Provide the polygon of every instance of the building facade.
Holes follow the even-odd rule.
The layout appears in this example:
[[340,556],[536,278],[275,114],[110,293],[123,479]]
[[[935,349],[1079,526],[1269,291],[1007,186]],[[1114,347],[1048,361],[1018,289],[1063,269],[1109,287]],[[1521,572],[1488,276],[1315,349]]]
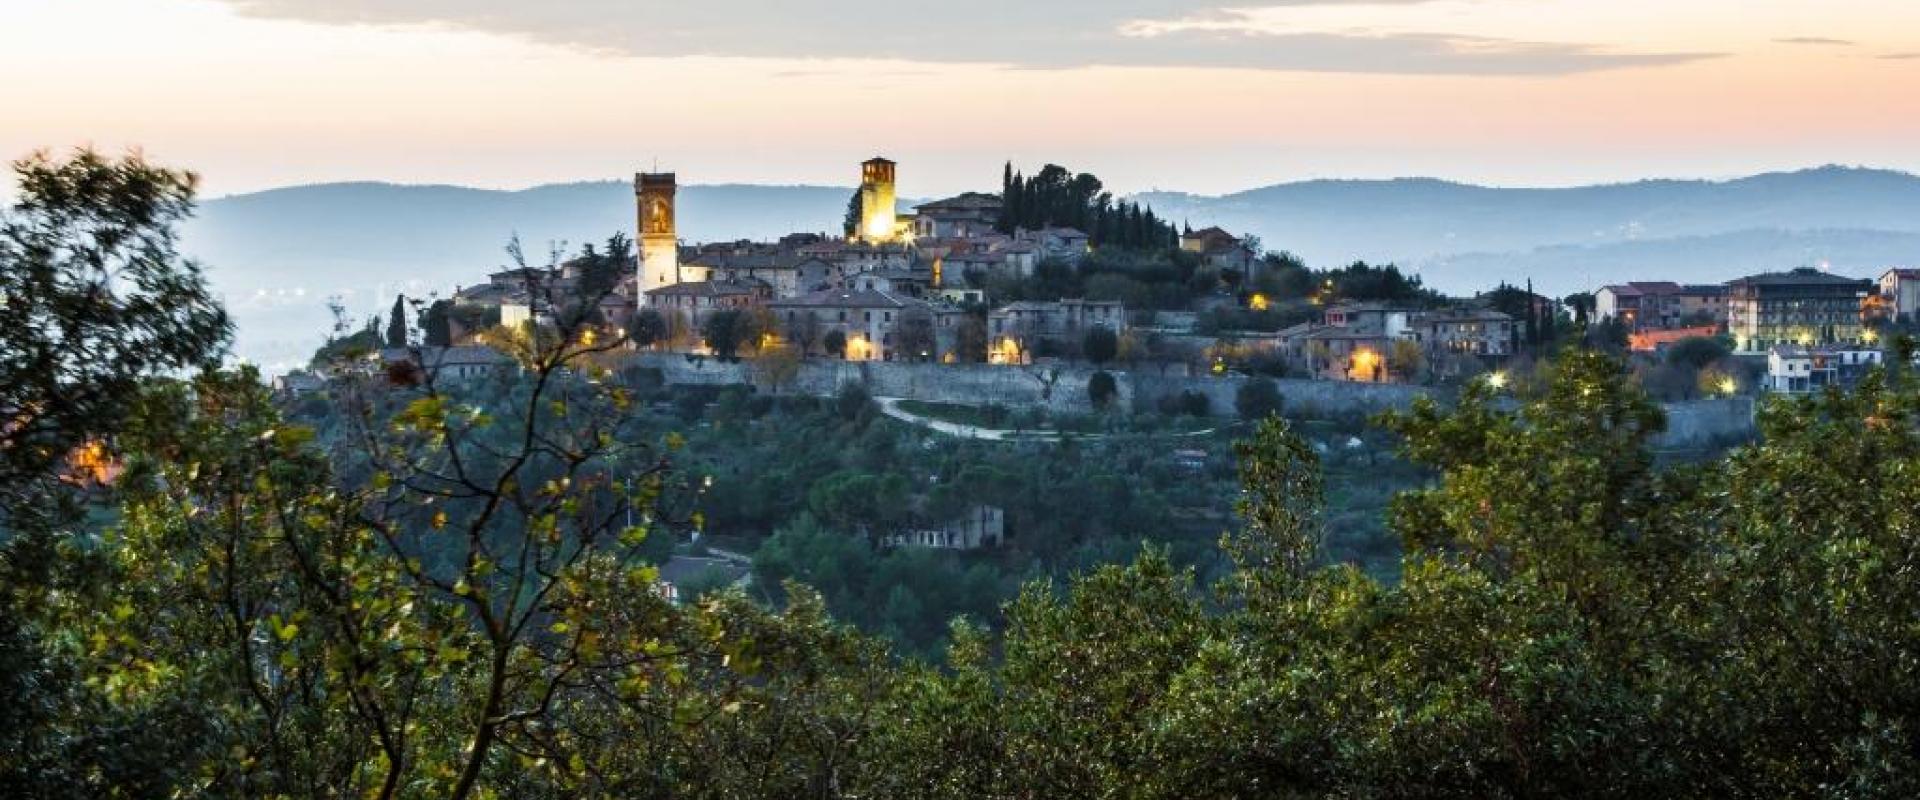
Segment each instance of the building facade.
[[1904,268],[1892,268],[1883,273],[1878,282],[1879,292],[1897,321],[1904,323],[1920,320],[1920,269]]
[[[936,320],[936,307],[920,299],[881,290],[865,291],[834,289],[794,298],[777,299],[766,304],[786,340],[802,350],[803,355],[823,354],[840,356],[850,361],[933,360],[942,359],[952,346],[941,341]],[[830,352],[828,342],[836,332],[844,345],[839,353]]]
[[1740,352],[1761,353],[1776,345],[1809,346],[1861,342],[1865,330],[1862,318],[1863,303],[1878,290],[1873,281],[1847,278],[1807,267],[1786,272],[1761,274],[1735,280],[1727,285],[1728,330]]
[[914,234],[916,239],[965,239],[994,234],[1003,206],[1001,198],[990,194],[969,192],[958,196],[915,207]]
[[1883,352],[1873,348],[1857,346],[1833,346],[1807,347],[1796,345],[1779,345],[1768,349],[1768,367],[1764,388],[1772,393],[1801,394],[1819,392],[1830,386],[1842,387],[1852,385],[1872,367],[1882,363]]

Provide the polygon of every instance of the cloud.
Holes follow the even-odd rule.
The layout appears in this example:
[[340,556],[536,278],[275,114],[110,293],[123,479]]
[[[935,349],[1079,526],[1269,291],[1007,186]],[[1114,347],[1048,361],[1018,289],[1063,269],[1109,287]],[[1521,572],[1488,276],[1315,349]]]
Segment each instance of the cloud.
[[[1094,66],[1204,67],[1332,72],[1486,75],[1555,75],[1681,63],[1715,56],[1710,53],[1619,53],[1594,44],[1530,42],[1442,33],[1269,30],[1239,24],[1249,12],[1221,10],[1222,0],[976,0],[970,3],[907,4],[889,0],[572,0],[564,3],[523,0],[220,0],[250,16],[332,24],[432,27],[518,36],[536,41],[630,56],[711,56],[789,59],[877,59],[950,64],[986,64],[1030,68],[1072,68]],[[1264,8],[1357,5],[1362,0],[1253,0]],[[1433,0],[1370,0],[1371,5],[1420,5]]]
[[1858,45],[1855,41],[1841,39],[1818,37],[1790,37],[1774,39],[1774,43],[1796,45],[1850,47]]
[[1876,57],[1883,60],[1920,60],[1920,52],[1902,52],[1900,53],[1888,53]]

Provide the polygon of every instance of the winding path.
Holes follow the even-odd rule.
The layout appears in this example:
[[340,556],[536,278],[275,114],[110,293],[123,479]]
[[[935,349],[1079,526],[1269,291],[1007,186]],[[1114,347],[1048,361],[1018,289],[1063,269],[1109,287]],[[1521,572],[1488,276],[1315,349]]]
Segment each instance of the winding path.
[[[883,414],[897,420],[956,437],[986,441],[1059,441],[1067,435],[1057,431],[1044,431],[995,429],[941,420],[910,412],[899,406],[904,398],[890,397],[874,397],[875,401]],[[1178,433],[1154,434],[1169,437],[1203,436],[1216,432],[1217,427],[1204,430]],[[1080,434],[1070,434],[1075,441],[1086,441],[1106,438],[1107,434],[1088,433]]]

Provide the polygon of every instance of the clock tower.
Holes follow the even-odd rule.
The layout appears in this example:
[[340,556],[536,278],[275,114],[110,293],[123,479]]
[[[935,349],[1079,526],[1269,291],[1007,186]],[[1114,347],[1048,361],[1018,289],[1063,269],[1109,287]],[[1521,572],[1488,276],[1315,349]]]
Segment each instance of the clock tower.
[[676,234],[674,209],[676,188],[675,175],[671,173],[641,173],[636,175],[635,185],[640,252],[639,288],[642,292],[679,283],[678,256],[678,239]]

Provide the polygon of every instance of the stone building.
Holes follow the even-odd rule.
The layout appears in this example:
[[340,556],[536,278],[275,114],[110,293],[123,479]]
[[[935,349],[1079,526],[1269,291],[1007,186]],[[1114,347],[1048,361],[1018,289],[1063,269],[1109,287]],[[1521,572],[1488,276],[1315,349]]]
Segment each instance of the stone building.
[[636,175],[635,186],[640,252],[640,291],[647,291],[682,282],[679,272],[679,248],[675,218],[676,176],[672,173],[641,173]]
[[1599,318],[1616,320],[1631,331],[1675,329],[1703,324],[1718,324],[1726,318],[1727,287],[1715,285],[1684,285],[1672,282],[1631,282],[1605,286],[1595,291],[1595,313]]
[[646,308],[659,313],[666,319],[670,331],[686,332],[697,331],[708,316],[719,311],[746,311],[764,302],[770,297],[770,290],[761,282],[699,281],[671,285],[646,291]]
[[1493,357],[1512,356],[1516,330],[1515,320],[1506,313],[1490,310],[1450,310],[1418,314],[1411,320],[1410,329],[1413,336],[1428,353],[1437,355],[1448,354]]
[[993,234],[1003,208],[1002,198],[991,194],[969,192],[958,196],[918,206],[915,210],[914,235],[916,239],[964,239]]
[[862,180],[860,188],[862,215],[857,237],[860,241],[872,244],[899,242],[905,239],[907,230],[898,218],[896,187],[896,163],[887,159],[878,156],[862,163]]
[[923,300],[883,290],[865,291],[834,289],[792,298],[777,299],[766,304],[787,341],[802,349],[804,355],[826,354],[829,335],[837,331],[846,342],[841,356],[850,361],[929,360],[941,359],[949,350],[943,349],[938,330],[937,307]]
[[491,347],[475,345],[445,347],[385,348],[379,353],[390,377],[406,371],[417,371],[439,383],[457,383],[474,381],[505,372],[515,367],[514,359]]
[[912,528],[885,538],[886,545],[961,550],[974,550],[1001,545],[1005,536],[1005,516],[1002,508],[985,505],[975,505],[959,517],[936,527],[920,527]]
[[1200,255],[1208,266],[1218,270],[1235,270],[1251,279],[1259,256],[1242,238],[1236,237],[1215,225],[1199,231],[1191,231],[1181,236],[1180,247],[1184,251]]
[[1044,340],[1070,349],[1078,347],[1086,332],[1097,327],[1120,333],[1127,329],[1126,307],[1118,301],[1094,301],[1078,299],[1068,299],[1052,302],[1026,301],[1014,302],[993,311],[988,316],[988,333],[991,340],[998,342],[1009,340],[1023,353],[1030,352]]

